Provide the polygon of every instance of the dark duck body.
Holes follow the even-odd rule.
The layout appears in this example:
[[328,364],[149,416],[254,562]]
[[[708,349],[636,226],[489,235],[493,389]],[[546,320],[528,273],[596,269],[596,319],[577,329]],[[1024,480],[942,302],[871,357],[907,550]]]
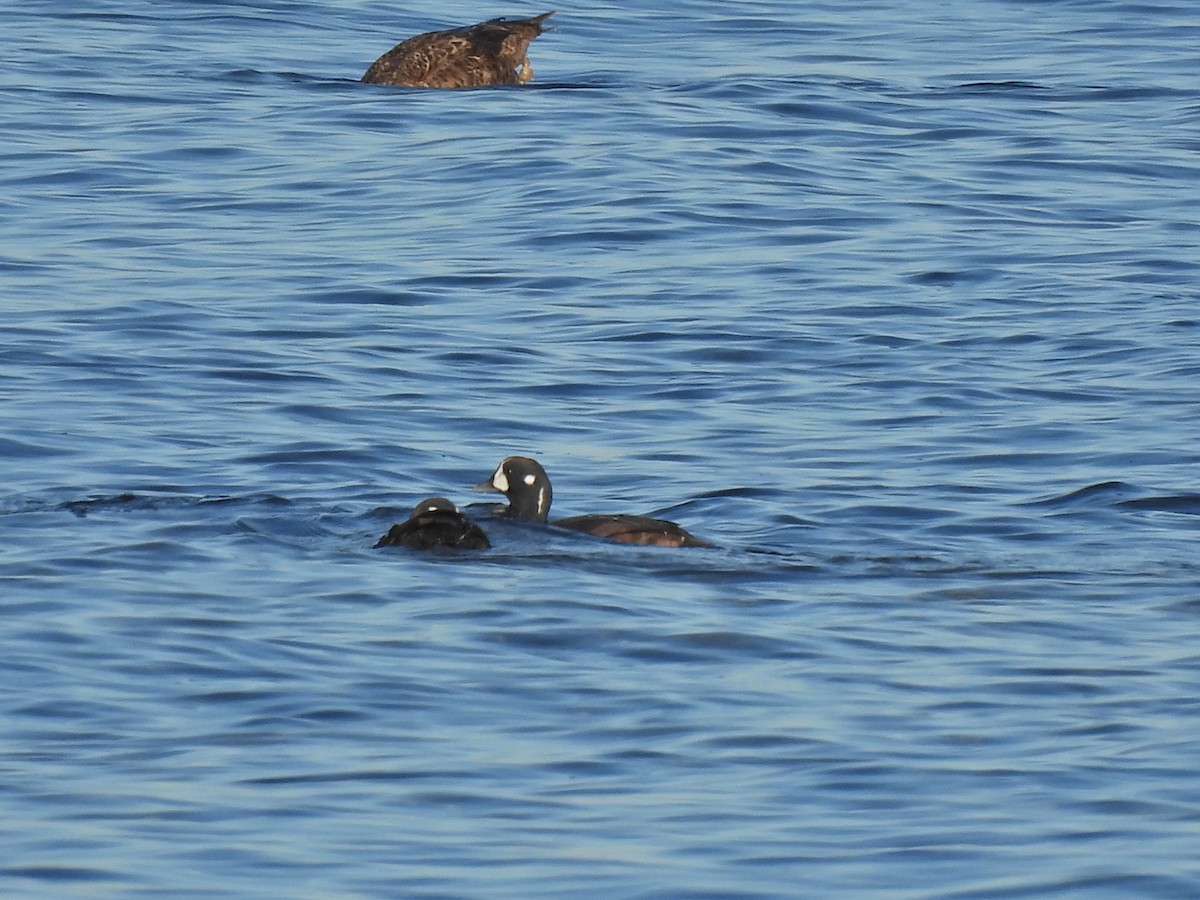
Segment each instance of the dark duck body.
[[527,54],[529,44],[544,31],[542,24],[554,11],[526,19],[494,19],[474,25],[422,34],[403,41],[374,62],[362,77],[362,82],[414,87],[453,88],[524,84],[533,78]]
[[453,503],[445,498],[436,497],[424,500],[415,507],[407,521],[395,525],[373,546],[378,547],[401,546],[416,550],[429,550],[437,548],[462,549],[487,549],[491,544],[482,530],[459,511]]
[[[624,543],[670,547],[709,547],[714,546],[694,536],[677,524],[670,521],[635,515],[598,515],[576,516],[550,521],[550,525]],[[507,516],[547,523],[552,497],[551,483],[542,466],[534,459],[522,457],[509,457],[503,460],[491,478],[477,486],[476,490],[504,493],[509,501]]]

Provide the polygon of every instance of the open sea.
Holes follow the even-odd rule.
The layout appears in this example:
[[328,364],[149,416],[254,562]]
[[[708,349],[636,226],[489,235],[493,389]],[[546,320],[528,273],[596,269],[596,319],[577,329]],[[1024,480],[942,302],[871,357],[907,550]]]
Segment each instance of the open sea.
[[[564,4],[530,52],[536,81],[526,87],[440,92],[360,84],[366,66],[405,36],[554,6],[368,0],[48,0],[5,8],[0,125],[0,897],[523,898],[938,900],[1200,897],[1200,15],[1193,0],[638,1]],[[629,511],[669,518],[716,545],[713,549],[638,548],[497,518],[492,497],[471,492],[510,453],[538,457],[554,481],[556,515]],[[371,545],[419,499],[448,495],[490,533],[490,551],[428,554]]]

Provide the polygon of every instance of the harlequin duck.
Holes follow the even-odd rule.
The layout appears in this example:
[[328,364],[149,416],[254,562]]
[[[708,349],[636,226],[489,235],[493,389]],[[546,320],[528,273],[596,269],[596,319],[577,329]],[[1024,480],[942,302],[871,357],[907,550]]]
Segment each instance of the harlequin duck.
[[[623,543],[672,547],[708,547],[712,545],[692,535],[674,522],[636,515],[599,515],[576,516],[554,520],[548,524]],[[513,456],[503,460],[491,478],[476,486],[478,491],[495,491],[505,494],[509,501],[507,516],[547,523],[552,499],[551,483],[542,466],[535,459]]]
[[417,550],[427,550],[437,548],[468,549],[487,549],[491,544],[482,530],[463,515],[451,501],[445,498],[433,497],[422,501],[416,505],[407,521],[394,525],[377,543],[374,547],[402,546]]
[[527,55],[529,44],[545,30],[541,25],[554,11],[524,19],[497,18],[473,25],[422,34],[403,41],[374,62],[362,77],[362,82],[414,87],[453,88],[524,84],[534,77]]

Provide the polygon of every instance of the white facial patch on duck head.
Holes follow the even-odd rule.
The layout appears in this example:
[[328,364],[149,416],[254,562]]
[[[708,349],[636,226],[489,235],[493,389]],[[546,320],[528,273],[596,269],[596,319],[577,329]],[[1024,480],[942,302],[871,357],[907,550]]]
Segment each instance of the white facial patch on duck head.
[[526,485],[532,486],[536,483],[537,479],[533,473],[529,473],[524,476],[523,480]]
[[492,480],[492,486],[499,492],[507,494],[509,487],[509,483],[506,475],[502,467],[497,469]]

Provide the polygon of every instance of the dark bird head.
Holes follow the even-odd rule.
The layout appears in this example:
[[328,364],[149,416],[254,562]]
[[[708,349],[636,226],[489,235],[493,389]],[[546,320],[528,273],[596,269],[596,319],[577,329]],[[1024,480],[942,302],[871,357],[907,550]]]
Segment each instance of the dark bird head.
[[533,458],[510,456],[503,460],[491,478],[476,486],[476,491],[493,491],[505,494],[509,501],[508,515],[518,518],[546,522],[552,501],[552,491],[550,481],[543,467]]
[[457,513],[458,509],[454,503],[448,499],[443,497],[432,497],[423,500],[414,507],[410,515],[410,519],[417,518],[420,514],[435,512],[444,512]]

